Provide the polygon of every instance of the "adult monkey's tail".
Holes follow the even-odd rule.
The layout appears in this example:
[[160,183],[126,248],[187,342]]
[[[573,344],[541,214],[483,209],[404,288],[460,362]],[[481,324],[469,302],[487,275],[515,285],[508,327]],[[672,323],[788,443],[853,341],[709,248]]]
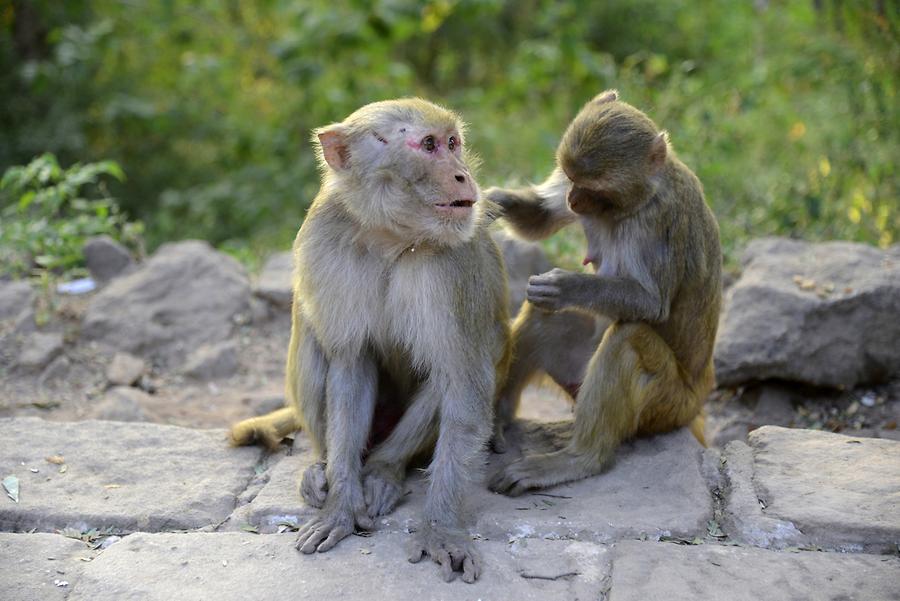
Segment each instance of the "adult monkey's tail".
[[285,407],[265,415],[251,418],[238,422],[232,426],[229,435],[229,442],[234,446],[242,446],[259,443],[271,450],[277,449],[284,438],[288,435],[301,429],[301,421],[292,407]]

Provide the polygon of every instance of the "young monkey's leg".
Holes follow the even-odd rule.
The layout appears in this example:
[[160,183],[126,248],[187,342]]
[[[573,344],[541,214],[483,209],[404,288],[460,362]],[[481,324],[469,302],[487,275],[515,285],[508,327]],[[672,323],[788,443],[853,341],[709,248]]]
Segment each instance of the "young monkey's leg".
[[526,302],[516,319],[512,329],[513,359],[507,381],[498,399],[492,447],[495,452],[502,453],[516,444],[505,436],[504,429],[510,425],[517,411],[522,391],[537,373],[544,372],[575,401],[585,376],[587,365],[597,348],[608,320],[579,312],[571,311],[551,313],[543,311]]
[[571,440],[566,448],[556,452],[526,455],[495,476],[490,486],[495,491],[518,495],[532,488],[541,488],[584,478],[601,472],[610,462],[618,445],[651,424],[643,423],[646,414],[673,426],[686,425],[696,416],[700,406],[698,396],[686,382],[670,348],[649,326],[642,324],[614,324],[608,329],[591,361],[577,400]]

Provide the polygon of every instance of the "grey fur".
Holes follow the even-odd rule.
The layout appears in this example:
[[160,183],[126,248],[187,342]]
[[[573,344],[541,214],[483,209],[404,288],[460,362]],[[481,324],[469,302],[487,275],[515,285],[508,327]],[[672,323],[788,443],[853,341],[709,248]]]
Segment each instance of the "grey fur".
[[[372,518],[390,512],[403,495],[402,483],[408,463],[418,454],[434,450],[424,520],[412,545],[439,563],[447,579],[460,569],[466,582],[476,579],[481,565],[466,532],[470,519],[464,504],[466,489],[476,473],[490,430],[495,392],[503,377],[508,356],[507,293],[501,257],[488,232],[482,202],[469,211],[439,210],[435,203],[463,198],[480,201],[463,154],[446,151],[429,155],[417,150],[410,136],[455,134],[462,141],[461,125],[456,115],[423,101],[414,99],[370,104],[344,121],[317,132],[329,142],[327,153],[320,148],[324,184],[296,238],[293,328],[287,371],[288,398],[325,463],[325,483],[318,463],[305,472],[300,491],[312,506],[324,502],[320,515],[300,528],[297,545],[302,552],[326,551],[357,527],[370,528]],[[395,399],[406,411],[387,440],[372,450],[364,467],[361,461],[371,429],[375,399],[383,385],[382,374],[400,390]]]

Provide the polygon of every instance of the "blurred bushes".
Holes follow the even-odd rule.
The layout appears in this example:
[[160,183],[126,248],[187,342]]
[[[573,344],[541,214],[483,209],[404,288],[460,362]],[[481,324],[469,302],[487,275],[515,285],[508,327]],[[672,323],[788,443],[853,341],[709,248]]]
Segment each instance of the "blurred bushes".
[[140,222],[127,222],[114,200],[109,197],[106,184],[109,178],[124,181],[124,174],[116,163],[108,161],[84,165],[76,164],[64,170],[52,154],[44,154],[27,165],[8,168],[0,181],[0,255],[0,275],[13,277],[59,275],[68,276],[84,274],[83,246],[89,237],[107,235],[139,251],[141,247],[143,226]]
[[[900,238],[897,163],[900,135],[897,89],[900,64],[896,2],[623,0],[571,2],[549,0],[313,1],[168,0],[163,2],[0,0],[0,129],[0,170],[51,150],[64,164],[109,158],[121,164],[129,178],[110,187],[125,211],[145,222],[150,243],[197,235],[240,254],[288,245],[317,189],[317,174],[308,139],[311,128],[340,119],[365,102],[402,95],[421,95],[459,110],[470,124],[469,141],[485,161],[478,179],[485,185],[541,179],[550,171],[557,137],[584,100],[611,86],[669,130],[675,149],[700,176],[719,221],[729,257],[747,237],[775,233],[813,238],[839,237],[886,245]],[[578,251],[576,244],[556,241],[550,246],[564,256]]]

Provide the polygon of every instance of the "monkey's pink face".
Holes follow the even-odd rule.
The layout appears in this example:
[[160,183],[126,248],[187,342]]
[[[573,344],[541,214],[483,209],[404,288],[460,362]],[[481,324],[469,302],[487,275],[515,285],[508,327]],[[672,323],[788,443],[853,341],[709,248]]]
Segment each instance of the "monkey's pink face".
[[410,179],[423,200],[440,218],[455,221],[466,221],[472,218],[474,206],[478,199],[478,189],[463,158],[462,151],[463,142],[457,128],[434,128],[405,126],[400,128],[403,143],[410,155],[411,162],[418,167],[412,171]]
[[363,124],[355,129],[345,124],[335,124],[317,132],[324,160],[338,177],[345,177],[359,187],[361,193],[348,197],[347,208],[369,227],[392,231],[411,242],[427,240],[451,246],[470,239],[474,230],[479,189],[470,172],[463,150],[462,128],[452,114],[419,103],[420,118],[382,118],[373,108],[371,116],[356,119]]

